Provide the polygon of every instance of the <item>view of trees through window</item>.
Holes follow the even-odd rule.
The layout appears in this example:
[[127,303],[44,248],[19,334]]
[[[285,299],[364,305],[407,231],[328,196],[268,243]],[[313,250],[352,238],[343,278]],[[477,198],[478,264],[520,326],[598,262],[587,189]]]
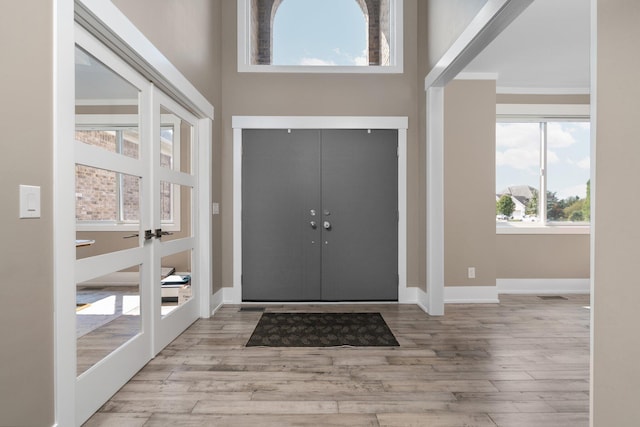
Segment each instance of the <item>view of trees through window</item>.
[[498,122],[496,126],[496,218],[498,225],[517,225],[517,223],[588,223],[590,219],[590,124],[585,121],[538,121],[534,122]]

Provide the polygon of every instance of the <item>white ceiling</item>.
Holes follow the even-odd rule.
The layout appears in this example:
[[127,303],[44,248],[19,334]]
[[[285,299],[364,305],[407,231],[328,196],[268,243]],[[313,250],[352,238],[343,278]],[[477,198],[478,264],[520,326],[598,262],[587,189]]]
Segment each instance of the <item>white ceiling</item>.
[[561,94],[588,93],[590,85],[590,0],[535,0],[532,4],[482,52],[464,69],[463,73],[497,74],[498,93],[556,93]]

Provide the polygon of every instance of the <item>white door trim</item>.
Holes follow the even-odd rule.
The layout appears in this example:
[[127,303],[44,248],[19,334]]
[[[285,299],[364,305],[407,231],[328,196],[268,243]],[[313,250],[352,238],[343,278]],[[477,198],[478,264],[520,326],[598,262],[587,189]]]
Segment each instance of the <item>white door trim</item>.
[[468,26],[437,63],[425,78],[427,114],[426,168],[427,172],[426,194],[427,232],[427,299],[426,308],[430,315],[444,315],[444,207],[444,87],[453,79],[505,28],[524,10],[531,4],[533,0],[488,0]]
[[415,303],[415,293],[407,289],[406,271],[407,245],[407,139],[408,117],[369,117],[347,116],[234,116],[232,120],[233,136],[233,285],[230,297],[226,302],[237,304],[242,303],[242,287],[241,283],[242,267],[242,224],[241,220],[242,204],[242,129],[393,129],[398,130],[398,210],[399,214],[398,231],[398,303]]
[[[199,234],[195,241],[199,248],[200,305],[199,310],[201,317],[208,317],[211,293],[211,271],[210,262],[212,241],[211,236],[211,148],[214,108],[197,90],[127,18],[114,4],[100,0],[55,0],[53,4],[54,48],[53,58],[54,72],[53,117],[54,130],[53,141],[53,161],[54,175],[53,188],[54,302],[54,375],[55,425],[65,426],[80,425],[84,420],[76,419],[76,405],[84,396],[77,396],[76,389],[78,382],[85,379],[76,379],[75,296],[76,259],[74,238],[75,232],[75,161],[74,136],[75,113],[74,26],[77,21],[90,32],[111,45],[124,56],[129,64],[149,80],[193,111],[198,118],[198,132],[200,144],[198,162],[198,220]],[[118,353],[112,359],[118,359]]]

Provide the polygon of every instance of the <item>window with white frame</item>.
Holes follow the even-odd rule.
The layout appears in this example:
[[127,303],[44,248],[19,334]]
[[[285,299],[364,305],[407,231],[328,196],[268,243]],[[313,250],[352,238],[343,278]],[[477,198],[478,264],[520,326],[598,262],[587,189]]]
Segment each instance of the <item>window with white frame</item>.
[[[112,231],[137,229],[140,218],[140,178],[113,171],[98,169],[82,165],[76,165],[75,181],[76,189],[76,219],[77,229],[81,231]],[[140,151],[137,115],[86,115],[76,115],[75,139],[80,142],[138,160]],[[162,166],[179,168],[180,134],[180,122],[172,115],[162,115],[162,122],[160,134],[160,161]],[[174,191],[174,186],[162,182],[161,189],[161,219],[164,229],[171,231],[180,231],[180,191]]]
[[556,106],[557,115],[498,114],[496,126],[496,223],[498,228],[557,225],[588,225],[590,221],[590,124],[588,116],[572,114],[563,116]]
[[258,72],[371,73],[402,73],[403,26],[402,22],[403,0],[238,0],[238,71],[243,72]]

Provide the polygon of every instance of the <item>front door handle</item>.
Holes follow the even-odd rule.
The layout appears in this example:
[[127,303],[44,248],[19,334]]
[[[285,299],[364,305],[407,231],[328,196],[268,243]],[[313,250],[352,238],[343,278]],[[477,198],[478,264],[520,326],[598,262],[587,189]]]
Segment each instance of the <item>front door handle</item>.
[[312,229],[317,229],[317,222],[315,221],[310,221],[310,225]]
[[330,222],[328,221],[324,221],[323,224],[323,228],[327,230],[330,230],[331,228],[332,227]]

